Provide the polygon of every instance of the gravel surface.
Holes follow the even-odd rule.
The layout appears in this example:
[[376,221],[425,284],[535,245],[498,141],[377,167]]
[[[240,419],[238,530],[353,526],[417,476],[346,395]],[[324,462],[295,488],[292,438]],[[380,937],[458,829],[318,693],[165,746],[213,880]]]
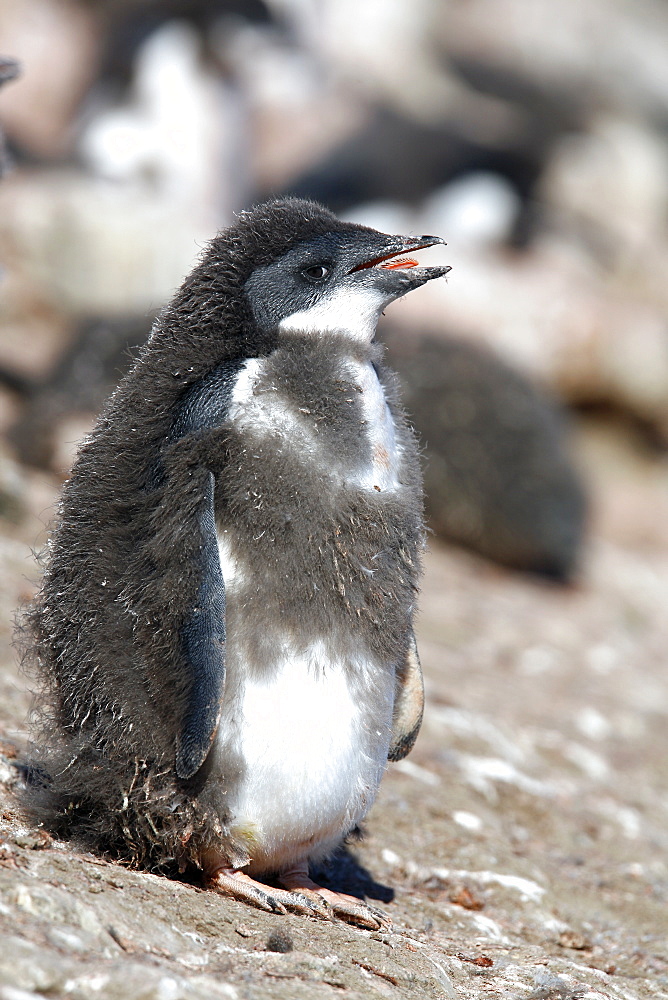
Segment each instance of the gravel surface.
[[363,997],[565,1000],[668,998],[668,678],[665,666],[668,590],[668,463],[619,448],[618,438],[590,431],[582,438],[582,458],[592,484],[595,516],[580,583],[567,591],[509,573],[466,554],[434,545],[427,560],[419,635],[429,697],[424,729],[409,759],[390,767],[362,840],[325,868],[322,879],[365,895],[392,918],[391,930],[378,934],[313,919],[265,914],[190,885],[131,870],[81,852],[25,825],[16,803],[13,758],[25,742],[24,717],[30,701],[10,648],[10,610],[29,594],[35,574],[28,546],[39,544],[55,482],[27,475],[21,486],[28,513],[21,525],[6,522],[0,539],[2,619],[0,669],[0,1000],[48,997],[162,1000]]

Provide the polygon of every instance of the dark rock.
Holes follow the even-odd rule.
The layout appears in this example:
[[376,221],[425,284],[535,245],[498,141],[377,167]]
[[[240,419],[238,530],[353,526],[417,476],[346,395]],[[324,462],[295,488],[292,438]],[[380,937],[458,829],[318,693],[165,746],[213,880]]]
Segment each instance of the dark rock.
[[292,936],[286,930],[276,930],[270,933],[266,941],[265,947],[267,951],[279,953],[287,953],[292,951],[294,947]]

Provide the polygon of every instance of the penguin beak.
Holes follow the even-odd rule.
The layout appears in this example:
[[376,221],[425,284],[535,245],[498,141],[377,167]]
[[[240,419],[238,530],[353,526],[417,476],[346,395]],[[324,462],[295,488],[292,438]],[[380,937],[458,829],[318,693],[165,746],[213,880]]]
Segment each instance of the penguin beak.
[[366,272],[365,277],[373,275],[373,284],[393,298],[398,297],[434,278],[444,276],[451,270],[451,266],[420,267],[418,261],[405,255],[436,245],[446,245],[445,240],[435,236],[424,235],[419,237],[397,236],[389,236],[382,247],[375,249],[375,254],[358,262],[348,271],[348,275]]

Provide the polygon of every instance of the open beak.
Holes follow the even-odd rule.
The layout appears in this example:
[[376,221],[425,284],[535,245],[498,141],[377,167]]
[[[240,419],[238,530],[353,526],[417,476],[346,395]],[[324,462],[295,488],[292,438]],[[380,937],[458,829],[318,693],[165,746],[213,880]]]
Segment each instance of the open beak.
[[425,235],[420,237],[390,236],[373,256],[359,262],[349,270],[347,274],[365,273],[374,276],[374,283],[388,292],[389,300],[398,297],[432,279],[445,276],[452,268],[444,265],[428,267],[420,266],[418,261],[410,255],[419,250],[439,244],[446,245],[444,240],[435,236]]
[[[411,258],[402,258],[398,255],[410,253],[438,244],[447,245],[445,241],[439,237],[431,236],[409,237],[398,236],[388,238],[386,252],[358,264],[347,273],[351,273],[375,267],[382,267],[391,269],[418,267],[419,262]],[[447,267],[445,273],[452,268]]]

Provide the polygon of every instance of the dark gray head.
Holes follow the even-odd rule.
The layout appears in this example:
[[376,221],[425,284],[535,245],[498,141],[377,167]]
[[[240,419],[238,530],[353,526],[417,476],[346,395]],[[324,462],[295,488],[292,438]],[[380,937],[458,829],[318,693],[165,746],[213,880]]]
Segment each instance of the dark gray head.
[[340,221],[325,209],[310,202],[289,199],[270,204],[276,225],[276,234],[268,234],[267,249],[280,233],[280,238],[272,259],[253,268],[243,287],[256,323],[263,332],[343,332],[365,341],[372,340],[379,314],[390,302],[431,279],[446,274],[450,267],[417,267],[415,261],[403,259],[399,256],[445,241],[435,236],[390,236],[369,228]]
[[400,256],[445,241],[433,236],[390,236],[364,226],[342,221],[322,206],[306,200],[288,198],[269,201],[241,213],[234,224],[210,241],[197,267],[189,274],[154,331],[154,346],[165,340],[169,345],[169,365],[174,365],[177,354],[194,380],[225,358],[259,356],[273,351],[282,332],[297,330],[317,332],[336,331],[367,341],[372,340],[378,315],[390,302],[431,279],[447,274],[449,267],[417,267],[413,261],[402,261]]

